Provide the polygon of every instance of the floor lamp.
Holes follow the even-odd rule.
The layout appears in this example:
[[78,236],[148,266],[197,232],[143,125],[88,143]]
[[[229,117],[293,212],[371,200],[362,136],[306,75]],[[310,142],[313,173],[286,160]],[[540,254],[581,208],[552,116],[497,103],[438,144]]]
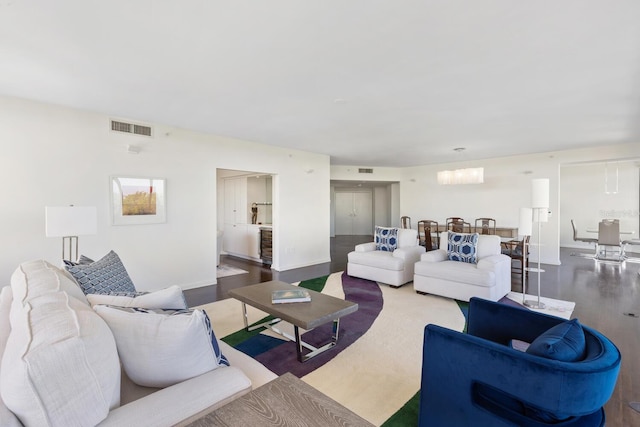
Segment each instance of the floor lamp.
[[528,271],[532,271],[537,273],[538,287],[537,291],[538,295],[537,301],[533,300],[527,300],[523,302],[525,306],[536,309],[545,309],[545,304],[541,302],[540,291],[541,283],[541,273],[545,272],[541,268],[541,223],[548,221],[549,193],[549,179],[534,179],[532,182],[532,201],[533,221],[537,223],[537,247],[538,251],[537,268],[529,268]]
[[78,257],[78,235],[88,235],[97,233],[97,211],[96,207],[86,207],[67,206],[63,207],[45,207],[46,237],[63,237],[62,244],[62,260],[76,261]]
[[518,233],[522,238],[522,276],[522,284],[523,304],[525,304],[526,298],[526,279],[528,268],[528,259],[527,255],[528,251],[527,244],[527,236],[531,236],[532,232],[532,208],[520,208],[520,212],[518,228]]

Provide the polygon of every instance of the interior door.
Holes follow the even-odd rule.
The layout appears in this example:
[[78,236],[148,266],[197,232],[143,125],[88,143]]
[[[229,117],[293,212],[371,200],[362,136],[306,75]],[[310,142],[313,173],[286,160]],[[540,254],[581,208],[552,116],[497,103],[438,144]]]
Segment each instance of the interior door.
[[336,205],[335,214],[335,235],[371,235],[373,231],[373,199],[371,191],[355,192],[341,192],[335,194]]

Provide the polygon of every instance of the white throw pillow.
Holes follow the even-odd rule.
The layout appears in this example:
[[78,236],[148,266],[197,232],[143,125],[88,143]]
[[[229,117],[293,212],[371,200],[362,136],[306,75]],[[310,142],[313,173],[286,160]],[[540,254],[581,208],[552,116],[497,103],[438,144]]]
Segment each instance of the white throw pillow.
[[12,329],[8,339],[0,371],[0,393],[6,405],[25,425],[42,426],[86,426],[95,425],[108,416],[109,410],[119,405],[120,391],[120,367],[114,338],[105,322],[87,305],[71,297],[66,292],[50,292],[31,299],[25,304],[12,304],[10,320]]
[[170,287],[157,291],[133,297],[129,296],[97,294],[87,294],[86,296],[91,306],[100,305],[109,305],[123,307],[135,307],[151,309],[188,309],[182,290],[179,286],[175,285]]
[[398,248],[412,247],[418,245],[418,234],[417,230],[413,229],[398,229]]
[[221,352],[216,338],[211,328],[209,318],[203,310],[154,310],[138,308],[128,308],[97,305],[93,308],[107,323],[113,332],[122,364],[128,377],[138,385],[163,388],[199,375],[222,366],[228,366],[228,362]]

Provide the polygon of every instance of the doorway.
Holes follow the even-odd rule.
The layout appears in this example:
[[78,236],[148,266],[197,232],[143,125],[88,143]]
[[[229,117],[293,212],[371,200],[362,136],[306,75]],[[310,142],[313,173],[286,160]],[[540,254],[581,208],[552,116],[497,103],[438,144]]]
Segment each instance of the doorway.
[[373,195],[371,189],[360,191],[337,191],[335,195],[335,235],[371,235],[373,227]]

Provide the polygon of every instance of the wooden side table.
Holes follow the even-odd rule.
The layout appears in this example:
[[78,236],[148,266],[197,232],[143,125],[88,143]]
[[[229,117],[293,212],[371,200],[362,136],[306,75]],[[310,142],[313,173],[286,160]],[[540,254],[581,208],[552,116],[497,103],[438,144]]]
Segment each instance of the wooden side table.
[[247,394],[246,394],[187,425],[190,427],[225,426],[231,427],[260,426],[268,426],[273,425],[288,426],[327,427],[335,426],[346,427],[372,427],[372,424],[291,374],[287,373]]

